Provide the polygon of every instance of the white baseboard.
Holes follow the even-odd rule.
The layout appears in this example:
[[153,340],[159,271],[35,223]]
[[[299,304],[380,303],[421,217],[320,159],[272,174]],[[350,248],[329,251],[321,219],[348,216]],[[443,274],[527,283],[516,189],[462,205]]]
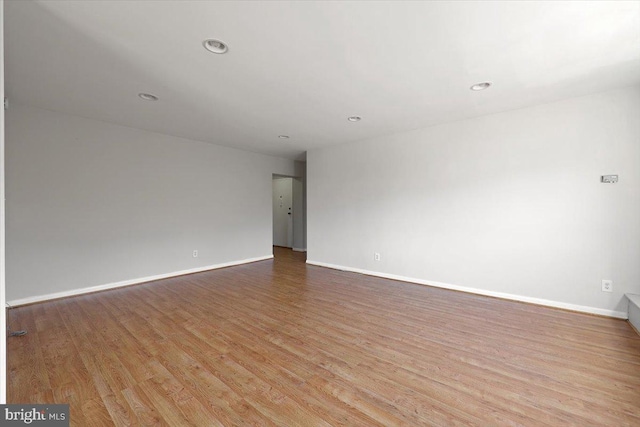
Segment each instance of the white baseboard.
[[90,287],[37,296],[7,301],[8,305],[13,307],[40,302],[56,299],[111,289],[138,284],[163,279],[217,269],[271,259],[273,258],[273,255],[264,256],[200,267],[168,273],[111,283]]
[[294,248],[296,247],[292,248],[293,251],[300,252],[305,252],[307,251],[306,248]]
[[429,286],[488,296],[551,307],[592,314],[623,319],[627,319],[628,314],[625,312],[596,308],[597,307],[584,306],[549,300],[486,290],[456,285],[413,278],[390,274],[343,266],[310,260],[305,261],[311,265],[358,273],[378,277]]

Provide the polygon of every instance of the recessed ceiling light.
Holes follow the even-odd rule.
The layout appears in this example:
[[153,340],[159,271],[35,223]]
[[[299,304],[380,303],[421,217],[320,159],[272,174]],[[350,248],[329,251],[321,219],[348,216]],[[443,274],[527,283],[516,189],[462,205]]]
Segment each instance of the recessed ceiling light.
[[361,120],[362,118],[359,116],[351,116],[347,118],[348,121],[353,122],[357,122]]
[[203,42],[203,46],[209,51],[213,53],[219,54],[223,54],[227,52],[228,48],[227,44],[219,40],[213,39],[208,39]]
[[478,83],[471,86],[470,89],[474,91],[479,91],[484,90],[490,87],[493,84],[490,82],[480,82],[482,83]]
[[278,135],[278,138],[283,139],[288,139],[291,137],[287,135]]
[[142,99],[148,101],[157,101],[158,99],[158,97],[154,95],[147,93],[139,93],[138,96]]

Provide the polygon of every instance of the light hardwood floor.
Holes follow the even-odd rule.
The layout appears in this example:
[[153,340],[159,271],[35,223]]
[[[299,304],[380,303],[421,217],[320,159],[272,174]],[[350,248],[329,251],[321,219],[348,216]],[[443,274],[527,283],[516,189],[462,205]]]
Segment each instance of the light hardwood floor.
[[303,254],[275,247],[276,259],[13,309],[9,312],[14,328],[27,328],[29,334],[8,340],[8,401],[19,403],[71,403],[71,425],[315,426],[542,425],[640,426],[640,338],[627,322],[376,278],[305,265]]

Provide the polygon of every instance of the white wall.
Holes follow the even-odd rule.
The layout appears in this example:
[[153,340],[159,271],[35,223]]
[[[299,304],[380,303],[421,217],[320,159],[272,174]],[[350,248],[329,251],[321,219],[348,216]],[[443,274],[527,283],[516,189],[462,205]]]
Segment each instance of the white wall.
[[303,209],[303,181],[295,177],[292,181],[293,205],[293,238],[292,247],[296,250],[304,250],[303,231],[303,221],[302,221],[304,212]]
[[[4,141],[4,114],[0,114],[0,305],[1,309],[0,314],[0,329],[3,333],[0,334],[0,404],[6,403],[6,323],[5,286],[5,196]],[[4,24],[4,1],[0,0],[0,99],[4,100]]]
[[[355,143],[310,151],[307,156],[308,178],[308,259],[312,262],[395,276],[447,286],[469,288],[481,293],[510,297],[604,314],[625,316],[624,292],[640,292],[640,87],[633,87],[520,110],[512,111]],[[619,174],[621,181],[613,186],[599,183],[601,174]],[[601,278],[614,280],[614,293],[601,292]],[[374,251],[381,252],[381,261],[374,261]]]
[[[25,106],[12,105],[7,115],[6,155],[7,159],[7,299],[15,300],[241,260],[272,255],[271,184],[273,173],[293,175],[294,161],[270,157],[120,126]],[[199,258],[192,258],[193,249],[199,250]]]
[[304,162],[296,161],[296,176],[293,180],[293,225],[294,229],[293,238],[293,249],[297,251],[306,251],[306,163]]

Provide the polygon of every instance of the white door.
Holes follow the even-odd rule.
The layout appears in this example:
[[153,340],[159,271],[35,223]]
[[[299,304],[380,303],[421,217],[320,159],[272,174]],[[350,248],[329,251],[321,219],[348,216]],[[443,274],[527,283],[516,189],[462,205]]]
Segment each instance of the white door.
[[292,202],[293,182],[293,178],[273,178],[273,245],[291,248],[293,244],[293,221]]

